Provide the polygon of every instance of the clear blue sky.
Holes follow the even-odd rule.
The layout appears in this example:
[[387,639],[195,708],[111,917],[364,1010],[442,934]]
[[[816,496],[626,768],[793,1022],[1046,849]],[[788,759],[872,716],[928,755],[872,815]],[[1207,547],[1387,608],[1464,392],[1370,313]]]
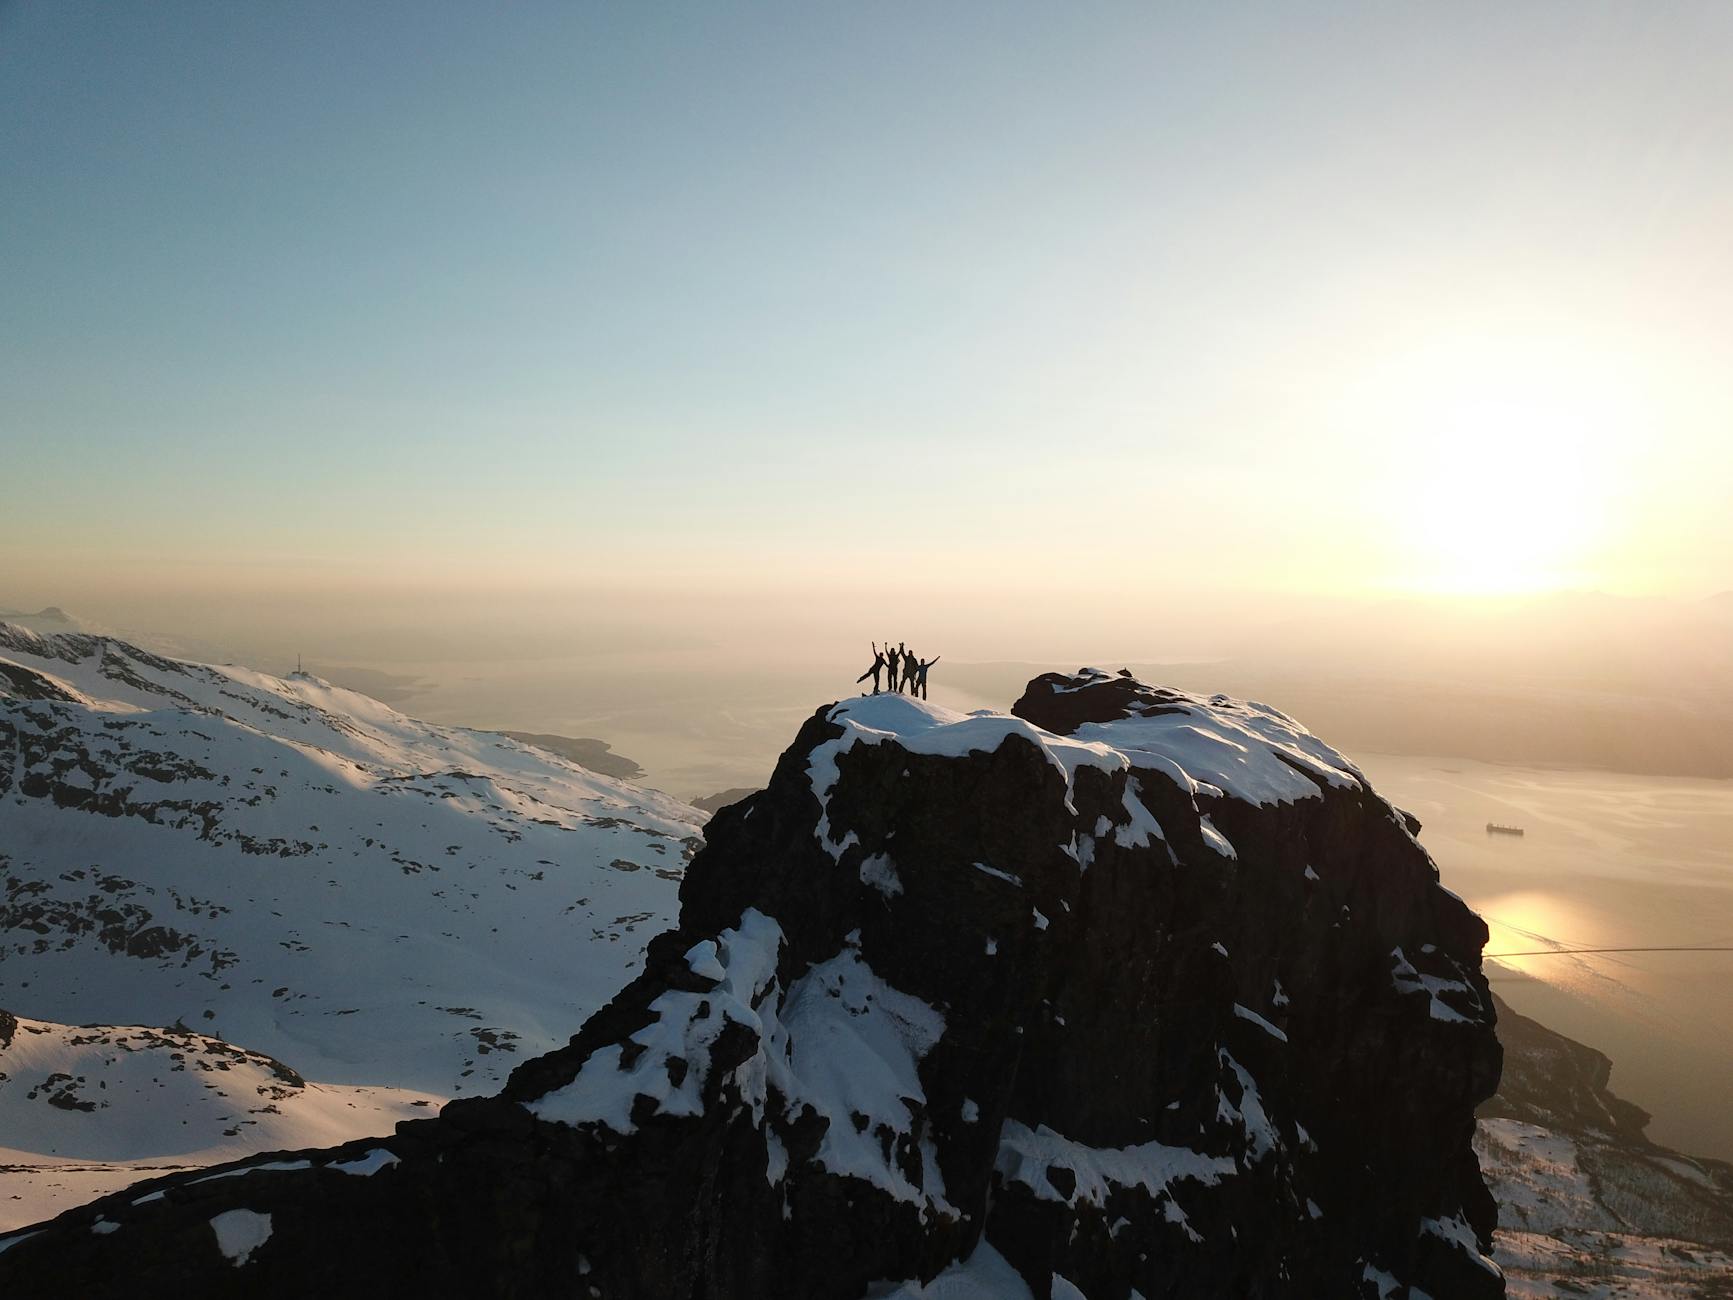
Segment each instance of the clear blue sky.
[[[0,3],[0,602],[100,603],[111,589],[604,583],[768,584],[921,560],[932,584],[1194,583],[1325,591],[1578,585],[1688,592],[1732,585],[1733,379],[1733,4],[1092,4],[86,3]],[[1487,464],[1526,480],[1527,525],[1472,486]]]

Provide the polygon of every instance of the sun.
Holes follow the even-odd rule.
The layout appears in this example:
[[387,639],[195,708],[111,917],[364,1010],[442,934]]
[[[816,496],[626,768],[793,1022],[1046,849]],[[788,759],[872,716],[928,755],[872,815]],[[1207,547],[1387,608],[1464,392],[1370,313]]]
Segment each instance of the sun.
[[1599,476],[1593,418],[1562,395],[1507,391],[1468,395],[1437,412],[1414,455],[1417,463],[1412,529],[1421,569],[1416,584],[1442,591],[1498,594],[1564,586],[1581,577],[1585,555],[1604,522],[1607,485]]
[[1400,587],[1443,594],[1503,595],[1595,585],[1594,555],[1607,545],[1621,487],[1619,471],[1632,436],[1627,405],[1613,376],[1578,358],[1561,358],[1545,348],[1533,346],[1494,352],[1478,349],[1435,358],[1408,377],[1396,422],[1400,505],[1392,520],[1388,548]]

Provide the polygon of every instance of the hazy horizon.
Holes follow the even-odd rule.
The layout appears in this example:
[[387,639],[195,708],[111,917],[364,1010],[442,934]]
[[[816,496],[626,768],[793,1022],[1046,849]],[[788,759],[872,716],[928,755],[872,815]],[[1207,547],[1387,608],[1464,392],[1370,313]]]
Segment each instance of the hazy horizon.
[[[1266,699],[1347,752],[1453,756],[1484,761],[1681,776],[1733,778],[1733,599],[1681,600],[1564,592],[1538,596],[1299,600],[1280,596],[1132,605],[1042,602],[995,610],[825,602],[820,592],[793,613],[773,601],[711,595],[683,603],[647,596],[608,604],[594,598],[359,602],[327,599],[295,606],[233,601],[176,608],[147,601],[68,609],[77,626],[128,638],[162,653],[286,674],[296,663],[433,722],[598,738],[646,768],[646,781],[684,799],[762,782],[801,720],[819,706],[853,693],[874,641],[899,640],[940,661],[931,676],[935,700],[959,708],[1008,708],[1035,673],[1084,665],[1131,666],[1163,685]],[[0,613],[27,605],[0,588]]]

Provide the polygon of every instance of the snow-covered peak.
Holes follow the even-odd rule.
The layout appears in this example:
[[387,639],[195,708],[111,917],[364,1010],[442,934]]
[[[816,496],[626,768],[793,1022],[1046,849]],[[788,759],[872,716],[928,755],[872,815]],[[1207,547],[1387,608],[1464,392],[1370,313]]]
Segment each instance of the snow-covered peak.
[[0,696],[67,700],[103,714],[124,715],[164,710],[224,718],[341,771],[358,764],[404,775],[462,768],[509,773],[516,779],[542,785],[551,775],[562,792],[577,782],[588,797],[616,801],[621,808],[648,806],[664,818],[685,824],[704,819],[687,805],[655,791],[619,782],[497,733],[435,725],[412,718],[373,698],[301,671],[280,677],[246,667],[195,663],[162,656],[117,639],[80,633],[41,634],[15,624],[0,623]]
[[1190,790],[1217,791],[1255,805],[1291,802],[1319,797],[1320,787],[1364,789],[1365,778],[1351,761],[1286,714],[1265,704],[1217,694],[1207,696],[1147,685],[1124,671],[1114,674],[1088,667],[1071,675],[1048,674],[1033,680],[1012,713],[1076,741],[1115,749],[1134,767],[1160,769]]
[[[1278,709],[1220,694],[1203,696],[1146,685],[1127,674],[1086,668],[1069,676],[1051,674],[1035,680],[1011,714],[990,710],[960,712],[897,693],[867,695],[843,701],[827,711],[826,719],[842,728],[842,735],[813,749],[808,767],[812,788],[825,808],[839,776],[838,759],[858,744],[893,743],[909,753],[955,758],[994,750],[1013,739],[1033,745],[1065,778],[1068,790],[1081,766],[1111,772],[1134,768],[1160,773],[1190,796],[1229,797],[1259,806],[1319,798],[1322,787],[1361,790],[1365,781],[1355,764]],[[838,853],[827,819],[820,824],[827,850]]]
[[828,720],[841,726],[844,732],[833,750],[823,747],[812,756],[816,787],[825,761],[859,743],[873,744],[893,742],[909,753],[958,758],[974,753],[994,751],[1013,737],[1039,748],[1069,780],[1081,765],[1116,771],[1127,764],[1110,744],[1080,741],[1053,734],[1008,713],[991,710],[961,712],[899,694],[885,693],[844,700],[829,711]]

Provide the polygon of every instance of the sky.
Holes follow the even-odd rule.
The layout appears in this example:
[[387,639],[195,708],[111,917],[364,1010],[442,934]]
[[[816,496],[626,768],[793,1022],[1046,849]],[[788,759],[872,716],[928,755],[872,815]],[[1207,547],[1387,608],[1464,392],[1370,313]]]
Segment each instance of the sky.
[[1493,596],[1575,589],[1696,599],[1733,584],[1733,5],[1708,4],[812,4],[96,3],[0,0],[0,604],[206,626],[316,605],[327,620],[562,601],[635,626],[690,624],[739,608],[789,626],[863,610],[992,611],[1010,627],[1168,600]]

